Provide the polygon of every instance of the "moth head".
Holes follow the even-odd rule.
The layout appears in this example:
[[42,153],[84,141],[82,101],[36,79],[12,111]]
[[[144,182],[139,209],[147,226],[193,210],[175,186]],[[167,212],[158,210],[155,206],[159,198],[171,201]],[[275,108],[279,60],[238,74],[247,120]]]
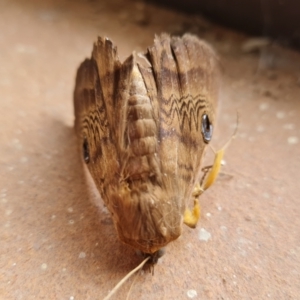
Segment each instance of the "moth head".
[[151,258],[148,261],[148,262],[150,265],[154,265],[158,262],[159,258],[161,258],[165,253],[166,251],[164,246],[163,248],[161,248],[155,252],[153,253],[146,253],[139,250],[136,250],[136,253],[140,256],[144,258],[149,257]]
[[84,137],[82,147],[83,158],[86,163],[88,164],[90,160],[90,151],[88,141],[86,137]]
[[160,257],[161,258],[165,253],[165,248],[161,248],[152,254],[150,254],[150,258],[151,257],[149,261],[151,265],[152,264],[153,265],[157,263]]
[[209,118],[208,114],[204,113],[202,116],[201,130],[204,142],[207,143],[209,143],[212,137],[213,131],[213,126]]

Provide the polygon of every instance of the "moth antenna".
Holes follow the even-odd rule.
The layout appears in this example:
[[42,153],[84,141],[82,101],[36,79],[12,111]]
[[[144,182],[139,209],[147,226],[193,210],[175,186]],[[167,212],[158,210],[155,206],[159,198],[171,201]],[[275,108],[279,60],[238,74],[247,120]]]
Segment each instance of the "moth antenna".
[[221,151],[223,150],[224,151],[230,144],[232,140],[236,138],[237,133],[239,124],[239,114],[237,111],[237,117],[236,124],[234,132],[230,138],[220,150],[216,151],[214,149],[212,145],[210,143],[209,145],[211,149],[214,153],[215,154],[216,154]]
[[149,256],[143,260],[136,268],[131,271],[121,280],[119,282],[110,292],[103,300],[107,300],[111,298],[114,293],[128,280],[132,275],[141,269],[150,258],[150,256]]

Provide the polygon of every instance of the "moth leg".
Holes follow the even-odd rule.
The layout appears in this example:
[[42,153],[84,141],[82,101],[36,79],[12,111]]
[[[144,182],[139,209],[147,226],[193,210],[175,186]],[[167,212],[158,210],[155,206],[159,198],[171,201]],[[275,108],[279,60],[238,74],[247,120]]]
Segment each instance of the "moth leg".
[[221,165],[222,160],[224,155],[225,147],[223,147],[223,148],[215,153],[215,157],[214,162],[211,168],[210,169],[209,174],[208,171],[208,170],[205,172],[201,181],[201,187],[203,191],[207,189],[214,183],[217,178],[218,174],[220,173]]
[[[201,183],[196,185],[193,192],[194,202],[194,206],[192,210],[192,212],[190,209],[186,208],[184,215],[184,223],[188,226],[192,228],[195,228],[200,217],[200,207],[198,199],[199,196],[214,183],[220,171],[222,158],[223,158],[225,149],[224,148],[216,152],[215,156],[214,163],[213,165],[205,168],[206,172],[204,174],[202,178]],[[207,174],[208,172],[208,176],[206,176]]]
[[184,215],[184,223],[188,226],[192,228],[195,228],[200,217],[200,207],[199,202],[197,198],[195,198],[194,201],[194,206],[192,210],[192,212],[190,209],[186,208]]
[[214,166],[212,165],[208,165],[210,166],[206,166],[201,169],[201,171],[206,173]]
[[204,191],[200,184],[196,184],[193,191],[192,195],[194,198],[198,198]]
[[208,166],[202,169],[204,173],[200,183],[196,185],[193,192],[194,202],[194,206],[192,211],[186,207],[184,214],[184,223],[191,228],[195,228],[200,217],[200,207],[198,199],[199,196],[214,183],[217,178],[221,168],[222,161],[224,154],[225,150],[233,139],[235,138],[238,126],[238,115],[237,118],[237,126],[234,133],[228,142],[217,152],[213,150],[215,154],[214,162],[212,166]]
[[201,170],[203,173],[202,177],[200,181],[200,186],[202,186],[204,182],[204,181],[206,178],[208,173],[212,168],[213,166],[211,165],[209,166],[207,166],[201,169]]

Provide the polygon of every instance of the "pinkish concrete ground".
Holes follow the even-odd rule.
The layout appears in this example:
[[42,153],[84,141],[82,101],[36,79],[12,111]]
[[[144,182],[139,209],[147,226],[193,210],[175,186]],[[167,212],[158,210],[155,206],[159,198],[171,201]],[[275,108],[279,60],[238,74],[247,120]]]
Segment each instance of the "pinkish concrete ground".
[[224,173],[212,188],[201,197],[202,217],[196,230],[185,228],[182,237],[168,246],[167,253],[156,266],[154,276],[145,271],[129,280],[112,299],[125,299],[133,282],[128,299],[299,299],[300,291],[300,81],[300,55],[274,45],[268,46],[255,53],[245,53],[240,48],[250,38],[204,22],[199,19],[131,0],[102,2],[92,1],[34,1],[0,0],[0,109],[1,113],[0,152],[0,299],[102,299],[120,279],[141,261],[134,251],[119,242],[110,218],[96,193],[90,191],[80,160],[73,128],[72,94],[76,69],[81,61],[90,54],[93,42],[98,35],[108,35],[118,46],[121,58],[125,58],[133,50],[142,50],[151,45],[155,33],[166,32],[181,34],[187,31],[196,33],[213,44],[220,54],[224,69],[224,86],[219,113],[219,125],[213,143],[217,149],[230,137],[235,127],[237,110],[240,115],[239,133],[226,152]]

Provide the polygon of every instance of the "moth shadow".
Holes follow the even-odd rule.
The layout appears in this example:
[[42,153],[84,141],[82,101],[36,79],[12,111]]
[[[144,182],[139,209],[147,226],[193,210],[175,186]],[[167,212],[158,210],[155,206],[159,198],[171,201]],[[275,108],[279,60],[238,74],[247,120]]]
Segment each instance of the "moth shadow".
[[103,204],[102,200],[90,180],[85,173],[83,164],[81,160],[74,129],[62,123],[61,121],[52,119],[48,125],[45,120],[45,130],[50,132],[46,136],[50,147],[49,151],[58,149],[57,154],[53,157],[51,166],[52,174],[49,178],[48,197],[51,201],[51,216],[55,216],[55,220],[51,220],[51,225],[47,227],[49,236],[55,245],[56,253],[52,259],[58,264],[62,265],[76,274],[84,273],[82,277],[89,281],[93,280],[99,283],[100,278],[105,273],[109,274],[126,273],[133,269],[140,262],[140,258],[135,254],[134,250],[122,244],[119,240],[110,215]]

